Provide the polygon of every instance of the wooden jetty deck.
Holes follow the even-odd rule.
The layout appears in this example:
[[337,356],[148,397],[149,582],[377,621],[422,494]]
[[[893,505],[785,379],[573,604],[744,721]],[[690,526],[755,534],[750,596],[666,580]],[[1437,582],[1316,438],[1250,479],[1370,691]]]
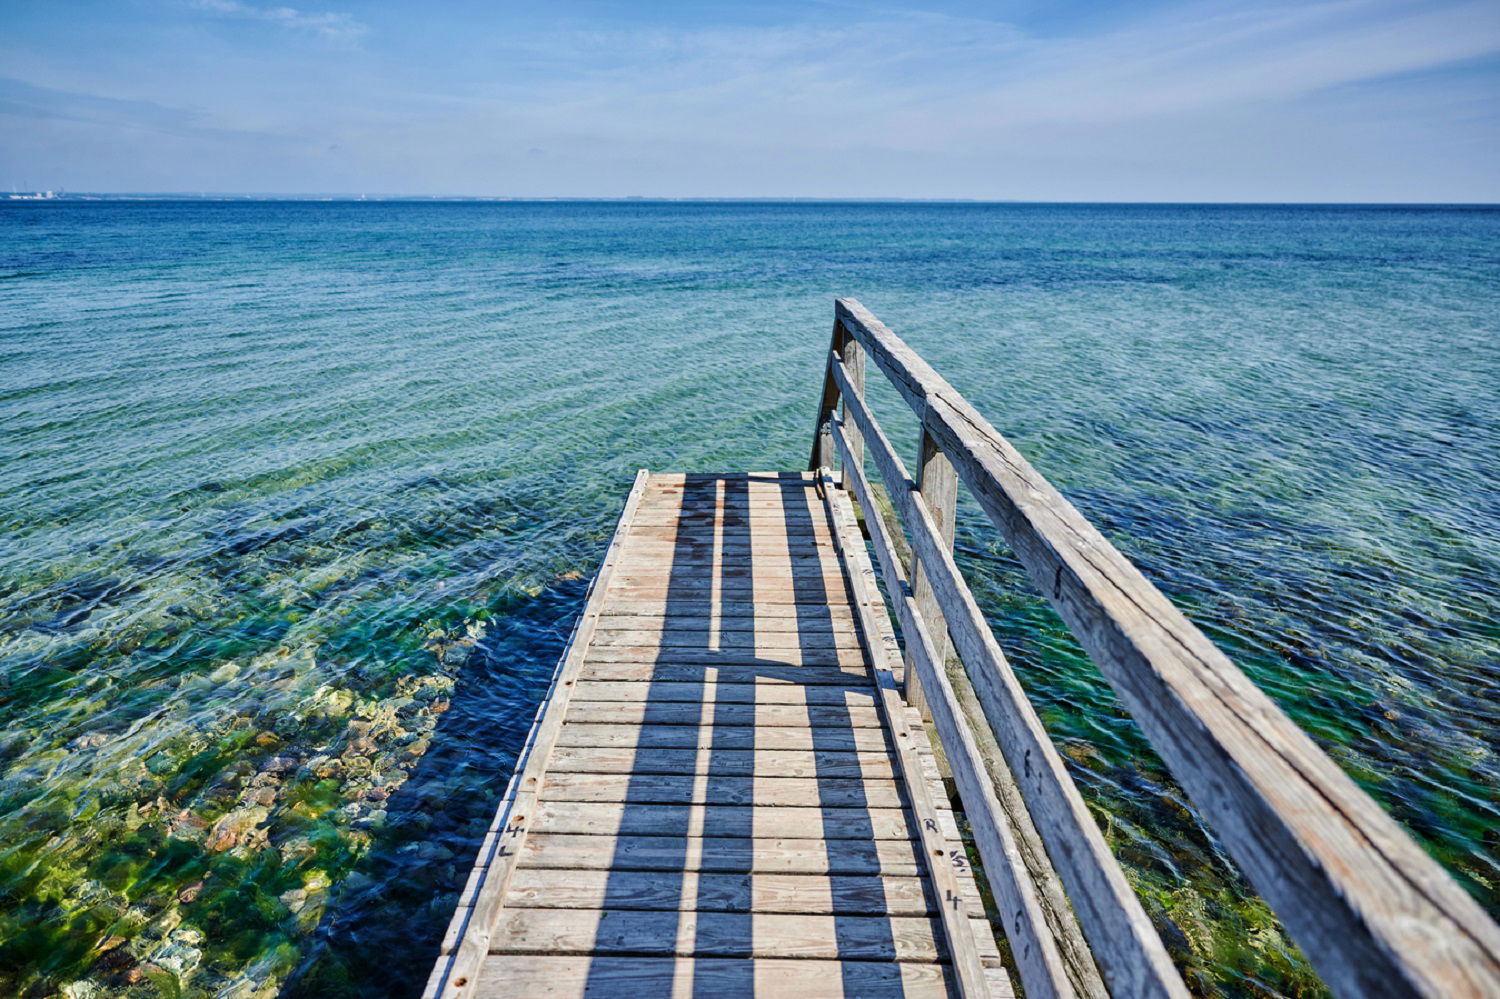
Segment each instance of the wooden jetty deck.
[[[502,996],[1012,996],[1012,973],[1031,997],[1186,997],[1189,992],[1068,774],[951,556],[958,483],[963,483],[1094,660],[1237,863],[1338,996],[1500,997],[1500,927],[930,367],[855,301],[838,301],[809,473],[640,474],[461,898],[425,991],[430,999]],[[916,474],[910,475],[863,400],[866,359],[889,378],[921,422]],[[951,777],[999,915],[987,917],[942,777]],[[866,477],[867,449],[888,494]]]
[[[799,995],[947,995],[957,974],[968,973],[996,998],[1012,995],[919,715],[903,702],[895,675],[902,668],[888,625],[873,614],[874,578],[845,493],[824,489],[812,474],[651,475],[641,472],[589,602],[581,628],[528,745],[529,758],[466,898],[468,926],[481,915],[492,927],[465,961],[459,921],[452,977],[474,976],[479,995]],[[957,895],[966,900],[961,910],[942,902]]]

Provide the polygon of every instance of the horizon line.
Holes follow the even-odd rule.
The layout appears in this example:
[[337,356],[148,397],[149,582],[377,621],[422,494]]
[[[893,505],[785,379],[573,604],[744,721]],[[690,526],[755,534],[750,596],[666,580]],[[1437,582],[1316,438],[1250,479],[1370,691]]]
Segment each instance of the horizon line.
[[852,197],[797,195],[775,196],[743,195],[715,196],[605,196],[583,195],[532,196],[448,194],[388,194],[333,192],[108,192],[51,190],[51,197],[44,196],[47,189],[16,190],[8,194],[0,193],[0,202],[93,201],[239,201],[376,202],[615,203],[766,203],[883,204],[1090,205],[1317,206],[1367,207],[1500,207],[1500,202],[1388,200],[1344,202],[1297,199],[1210,200],[1194,199],[1179,201],[1141,200],[1053,199],[878,196]]

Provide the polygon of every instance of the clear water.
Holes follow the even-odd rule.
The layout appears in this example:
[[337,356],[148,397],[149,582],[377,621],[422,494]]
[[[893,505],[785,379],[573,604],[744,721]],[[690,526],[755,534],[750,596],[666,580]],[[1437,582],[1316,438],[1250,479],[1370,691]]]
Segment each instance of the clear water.
[[[856,295],[922,352],[1493,912],[1500,911],[1496,578],[1500,578],[1500,210],[1423,208],[924,205],[60,203],[0,207],[0,993],[43,995],[412,995],[424,976],[474,850],[636,470],[798,469],[804,463],[835,294]],[[959,517],[962,560],[1005,646],[1194,988],[1207,995],[1315,994],[1318,987],[1272,919],[1234,875],[1108,691],[972,508]],[[893,432],[912,437],[892,396],[880,401]]]

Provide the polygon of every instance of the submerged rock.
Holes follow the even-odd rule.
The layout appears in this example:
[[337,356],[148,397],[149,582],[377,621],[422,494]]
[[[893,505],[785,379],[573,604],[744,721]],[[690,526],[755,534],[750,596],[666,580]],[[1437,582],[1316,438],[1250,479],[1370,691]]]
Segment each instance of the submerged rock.
[[244,807],[231,812],[220,818],[208,836],[205,847],[212,852],[222,852],[239,845],[248,845],[257,840],[265,840],[265,832],[259,828],[270,815],[267,807],[257,805]]

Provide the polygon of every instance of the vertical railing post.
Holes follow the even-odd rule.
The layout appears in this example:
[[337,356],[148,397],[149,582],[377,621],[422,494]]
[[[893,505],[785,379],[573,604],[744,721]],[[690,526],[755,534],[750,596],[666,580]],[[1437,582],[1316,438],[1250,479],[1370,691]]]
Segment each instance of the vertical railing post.
[[832,431],[832,418],[839,401],[839,390],[832,369],[836,354],[842,346],[847,336],[840,321],[836,317],[829,349],[825,356],[825,378],[815,428],[815,436],[808,470],[815,472],[822,468],[833,469],[835,460],[835,448]]
[[[921,433],[917,465],[918,489],[949,551],[953,548],[957,490],[957,477],[953,466],[924,426]],[[944,615],[919,558],[913,553],[913,596],[917,608],[927,625],[937,657],[936,666],[944,668],[951,645]],[[908,654],[906,677],[908,703],[919,710],[924,720],[930,720],[930,712]]]
[[[835,342],[842,340],[842,344],[836,348],[842,356],[850,387],[863,401],[865,384],[865,358],[864,349],[856,339],[843,330],[842,323],[836,322]],[[848,401],[843,402],[844,425],[850,459],[857,465],[862,466],[864,453],[864,439],[858,429],[853,427],[849,420]],[[851,471],[845,468],[840,479],[841,486],[848,491]],[[878,514],[866,510],[866,516]]]

